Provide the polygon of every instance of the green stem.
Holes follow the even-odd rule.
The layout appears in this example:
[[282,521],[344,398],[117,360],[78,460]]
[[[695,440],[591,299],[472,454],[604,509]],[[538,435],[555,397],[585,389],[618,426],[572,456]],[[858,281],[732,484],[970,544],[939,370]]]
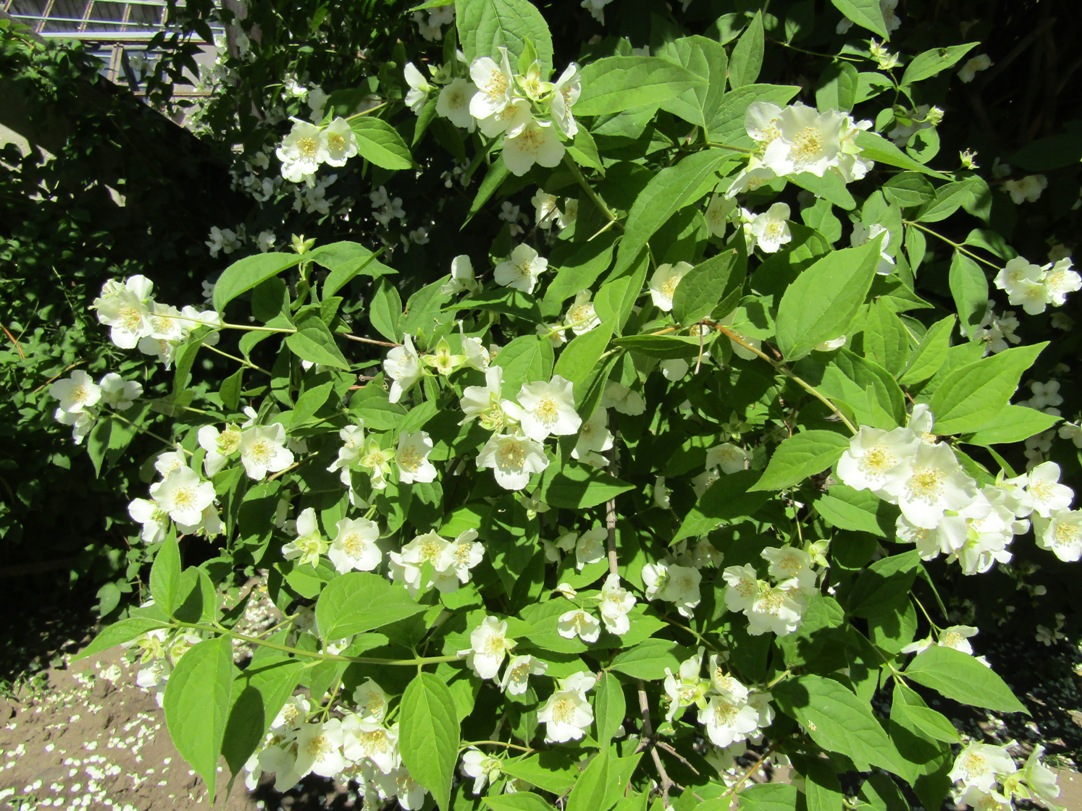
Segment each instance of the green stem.
[[748,154],[753,154],[757,152],[757,149],[710,141],[706,141],[703,145],[707,148],[717,148]]
[[529,747],[502,741],[492,740],[481,740],[477,741],[471,741],[462,743],[459,748],[459,752],[469,747],[478,747],[484,745],[499,746],[520,751],[526,754],[532,754],[535,750]]
[[366,110],[354,114],[345,118],[345,121],[349,122],[355,119],[367,116],[383,108],[388,106],[389,102],[384,102]]
[[232,360],[246,367],[262,373],[270,377],[272,373],[268,371],[250,361],[219,349],[217,347],[204,343],[205,348],[215,353]]
[[952,240],[934,230],[913,221],[903,220],[904,224],[916,228],[937,238],[961,253],[997,271],[1003,269],[1000,265],[993,263],[968,249],[963,245]]
[[[124,422],[145,434],[158,440],[170,448],[177,449],[176,443],[130,420],[119,413],[114,411],[111,416]],[[192,457],[193,453],[183,448],[178,449]]]
[[770,357],[757,348],[751,345],[739,334],[720,324],[712,324],[713,328],[719,331],[731,340],[752,352],[757,356],[771,364],[774,368],[789,378],[822,403],[843,422],[846,427],[855,435],[858,431],[857,427],[828,399],[813,386],[790,370],[782,363]]
[[228,322],[222,322],[219,326],[223,329],[234,329],[243,331],[262,332],[285,334],[293,334],[299,331],[295,328],[277,328],[262,326],[241,325]]
[[569,155],[565,154],[563,162],[568,168],[578,184],[584,191],[593,203],[599,208],[609,221],[614,223],[623,231],[623,226],[615,215],[603,200],[591,186],[573,160]]

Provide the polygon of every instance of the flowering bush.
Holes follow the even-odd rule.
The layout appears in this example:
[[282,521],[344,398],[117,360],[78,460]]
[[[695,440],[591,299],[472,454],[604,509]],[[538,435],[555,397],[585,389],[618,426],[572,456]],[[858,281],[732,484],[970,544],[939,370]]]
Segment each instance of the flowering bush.
[[[265,251],[230,264],[216,281],[208,308],[158,302],[146,277],[108,282],[92,305],[116,346],[140,351],[174,373],[173,417],[147,491],[130,502],[135,531],[155,551],[148,602],[104,630],[87,652],[132,643],[142,656],[141,685],[158,690],[176,746],[213,789],[219,758],[251,784],[270,773],[282,789],[311,773],[356,782],[369,802],[491,808],[701,806],[838,808],[846,792],[938,807],[949,793],[970,807],[999,808],[1027,798],[1053,807],[1057,791],[1037,750],[1021,769],[1003,748],[962,738],[932,697],[1005,712],[1026,711],[999,675],[972,653],[975,628],[953,622],[940,591],[1028,555],[1069,562],[1082,558],[1082,514],[1045,449],[1019,445],[1058,428],[1057,391],[1033,385],[1033,400],[1011,402],[1048,343],[1024,343],[989,306],[989,279],[1031,318],[1068,303],[1081,281],[1065,255],[1033,265],[989,227],[956,241],[942,221],[990,224],[1011,199],[977,173],[973,154],[936,162],[943,111],[915,103],[959,71],[965,83],[980,71],[971,42],[902,55],[885,43],[903,21],[893,3],[841,0],[827,30],[800,5],[709,18],[677,13],[650,21],[649,47],[611,35],[594,44],[554,40],[543,14],[527,0],[459,0],[418,10],[421,36],[443,38],[442,57],[420,47],[354,94],[342,89],[282,131],[274,153],[283,182],[319,187],[325,168],[430,173],[440,149],[458,158],[474,199],[460,210],[434,204],[429,236],[374,243],[293,239],[293,252]],[[80,438],[136,401],[135,389],[78,374],[53,384],[60,419]],[[283,616],[263,634],[238,629],[239,610],[221,606],[217,588],[240,570],[256,574]],[[759,81],[774,54],[802,42],[837,53],[810,90]],[[435,279],[404,279],[394,259],[425,240],[455,248]],[[237,364],[220,385],[191,394],[196,358],[207,351]],[[748,780],[764,761],[787,762],[799,780],[762,786]],[[378,225],[398,219],[402,201],[382,186],[370,193]],[[460,240],[459,228],[496,211],[487,242]],[[210,544],[221,552],[209,563],[183,566]],[[529,200],[536,217],[524,222],[514,201]],[[590,17],[605,20],[605,3],[588,2]],[[235,663],[235,642],[255,651]]]

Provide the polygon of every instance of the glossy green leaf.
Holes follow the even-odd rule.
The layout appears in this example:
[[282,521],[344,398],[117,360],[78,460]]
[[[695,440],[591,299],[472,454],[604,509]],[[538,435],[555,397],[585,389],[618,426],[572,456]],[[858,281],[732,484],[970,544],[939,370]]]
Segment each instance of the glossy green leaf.
[[857,25],[870,31],[884,40],[889,40],[890,36],[884,19],[879,0],[831,0],[834,6],[849,20]]
[[90,644],[80,651],[72,658],[73,662],[96,655],[101,652],[133,640],[152,630],[168,627],[168,623],[164,621],[141,617],[129,617],[120,620],[103,628]]
[[1000,676],[968,654],[950,648],[934,645],[916,656],[904,672],[904,678],[936,691],[945,697],[968,705],[1003,712],[1016,712],[1029,713]]
[[949,273],[949,283],[952,296],[962,325],[969,337],[975,336],[988,308],[989,292],[987,277],[983,269],[973,260],[960,251],[955,251],[951,263]]
[[176,608],[179,598],[181,574],[181,561],[179,547],[176,536],[171,534],[160,545],[154,559],[150,575],[151,596],[167,615],[171,615]]
[[445,811],[450,807],[450,793],[457,761],[460,733],[453,694],[443,680],[430,673],[420,673],[410,683],[403,694],[400,706],[399,748],[403,762],[413,778],[431,793],[439,808]]
[[931,325],[917,347],[913,349],[905,370],[898,381],[905,385],[911,385],[923,382],[936,374],[943,365],[946,360],[950,339],[956,320],[954,316],[949,316]]
[[938,48],[920,53],[907,65],[901,80],[901,86],[911,85],[932,77],[954,66],[974,48],[980,43],[973,42],[965,44]]
[[484,56],[499,61],[499,48],[506,48],[512,70],[516,69],[519,58],[530,44],[541,67],[542,77],[547,79],[552,69],[553,47],[547,24],[537,7],[526,0],[455,0],[456,24],[459,39],[468,62]]
[[302,360],[336,369],[349,370],[349,365],[337,344],[334,335],[323,321],[316,315],[298,323],[297,332],[287,335],[285,341],[286,345],[292,353]]
[[617,654],[607,669],[639,679],[652,680],[663,678],[667,668],[676,673],[681,660],[677,657],[678,650],[674,644],[667,640],[652,638],[624,650]]
[[386,340],[397,343],[402,340],[402,331],[400,325],[403,310],[401,298],[396,286],[386,282],[381,282],[377,287],[371,299],[368,309],[368,316],[373,328]]
[[735,250],[726,250],[698,264],[681,279],[673,295],[673,318],[681,325],[690,326],[711,313],[723,301],[738,293],[746,276],[747,259]]
[[263,282],[299,264],[304,256],[294,253],[264,253],[244,258],[229,266],[221,275],[215,285],[212,304],[217,312],[222,313],[227,304],[243,293],[256,287]]
[[715,40],[696,35],[682,38],[666,43],[656,51],[655,55],[689,70],[703,79],[703,83],[686,89],[682,93],[665,98],[658,104],[661,108],[696,126],[706,127],[716,114],[725,91],[727,55],[723,46]]
[[582,93],[575,105],[574,112],[576,116],[594,116],[615,113],[649,105],[656,106],[686,91],[707,86],[707,79],[677,64],[657,57],[637,56],[611,56],[592,62],[583,67],[581,78]]
[[884,538],[893,535],[895,519],[891,514],[890,506],[870,491],[858,491],[844,485],[833,485],[827,494],[819,497],[814,503],[815,510],[831,525],[839,529],[867,533]]
[[966,443],[983,446],[1021,442],[1053,427],[1062,419],[1057,416],[1042,412],[1027,406],[1008,405],[998,412],[994,419],[963,439]]
[[176,749],[205,781],[212,803],[216,792],[216,772],[231,703],[233,660],[231,639],[227,636],[220,636],[200,642],[187,651],[177,663],[166,684],[163,704],[167,726]]
[[603,672],[600,677],[598,685],[594,694],[594,714],[598,740],[603,746],[614,737],[624,722],[626,713],[626,702],[621,683],[611,673]]
[[427,606],[417,604],[400,584],[394,584],[380,576],[362,572],[349,572],[334,578],[322,591],[316,605],[316,620],[321,639],[336,640],[382,627],[425,611]]
[[729,64],[729,84],[733,89],[752,84],[758,77],[762,64],[765,46],[762,12],[758,10],[734,47]]
[[374,165],[387,170],[405,170],[414,166],[409,148],[402,137],[391,125],[380,119],[369,116],[363,116],[350,120],[350,126],[354,134],[359,155]]
[[831,467],[849,446],[849,439],[834,431],[816,430],[807,430],[785,439],[773,452],[761,479],[751,487],[751,491],[766,490],[781,490],[795,485]]

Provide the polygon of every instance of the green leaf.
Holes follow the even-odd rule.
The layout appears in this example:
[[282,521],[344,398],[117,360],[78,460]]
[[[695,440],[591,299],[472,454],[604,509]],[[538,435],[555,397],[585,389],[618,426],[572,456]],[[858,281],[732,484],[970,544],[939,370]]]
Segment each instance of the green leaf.
[[846,348],[834,355],[834,360],[825,370],[820,390],[830,398],[849,406],[858,422],[864,425],[889,429],[896,427],[905,420],[905,397],[892,375],[878,364],[855,355]]
[[790,811],[798,807],[798,800],[799,794],[795,786],[781,783],[750,784],[738,794],[739,803],[738,807],[739,811]]
[[656,106],[689,90],[707,87],[707,79],[677,64],[657,57],[635,56],[614,56],[600,59],[584,66],[581,72],[582,92],[574,108],[575,116],[594,116],[617,113],[639,107]]
[[666,667],[676,673],[680,665],[679,650],[671,641],[655,638],[651,638],[620,652],[608,666],[609,670],[618,672],[637,679],[654,680],[664,678]]
[[513,340],[502,349],[494,360],[494,364],[503,368],[503,391],[505,397],[516,397],[522,385],[531,381],[548,380],[552,374],[554,354],[552,344],[547,338],[525,335]]
[[752,84],[758,77],[762,65],[765,43],[762,12],[758,10],[733,49],[729,67],[729,84],[733,89]]
[[625,234],[619,246],[612,278],[618,277],[633,264],[650,239],[672,215],[685,206],[697,201],[711,190],[712,181],[721,165],[730,158],[722,150],[708,149],[685,157],[678,163],[657,173],[638,196],[632,206],[625,224]]
[[952,744],[961,742],[961,737],[951,722],[942,714],[929,708],[918,694],[896,681],[894,687],[890,714],[891,720],[910,730],[916,730],[932,740]]
[[176,608],[180,591],[181,569],[181,561],[178,542],[175,536],[171,533],[159,546],[151,569],[150,580],[151,595],[156,603],[171,617]]
[[781,443],[773,453],[761,479],[751,487],[750,491],[769,490],[781,490],[797,484],[831,467],[849,446],[849,440],[836,432],[823,430],[807,430],[788,438]]
[[1069,128],[1075,130],[1069,134],[1057,135],[1037,139],[1029,142],[1008,157],[1010,165],[1029,172],[1044,172],[1076,165],[1082,160],[1082,141],[1079,137],[1076,123]]
[[970,178],[965,180],[949,182],[936,189],[935,197],[917,211],[914,219],[919,222],[929,223],[944,220],[965,205],[972,205],[976,199],[974,191],[980,187]]
[[955,322],[955,316],[949,316],[932,325],[927,331],[918,346],[913,350],[905,371],[899,379],[904,386],[923,382],[936,374],[946,361],[950,338]]
[[867,704],[839,682],[816,675],[807,675],[786,680],[775,686],[773,693],[778,708],[804,726],[812,740],[827,751],[841,754],[851,759],[860,771],[866,771],[870,764],[880,766],[896,774],[904,767],[895,747]]
[[1040,352],[1048,345],[1044,343],[1013,348],[951,371],[932,395],[929,405],[935,417],[935,431],[940,434],[956,434],[979,430],[991,421],[1007,404],[1017,389],[1021,376],[1031,368]]
[[751,516],[767,501],[768,496],[761,492],[749,492],[759,475],[751,471],[739,471],[724,475],[707,489],[683,520],[670,545],[689,537],[703,536],[724,523]]
[[888,201],[896,204],[902,208],[916,207],[925,204],[935,197],[935,188],[921,175],[915,172],[902,172],[892,177],[885,182],[882,188],[883,193]]
[[658,106],[696,126],[706,127],[716,114],[725,91],[727,55],[723,46],[717,41],[698,35],[683,38],[667,43],[657,50],[656,56],[688,69],[703,79],[704,83],[688,89],[679,94],[663,99]]
[[390,171],[409,169],[414,165],[409,148],[399,133],[388,123],[380,119],[368,116],[351,119],[350,126],[354,134],[359,155],[374,165]]
[[284,342],[292,353],[302,360],[329,367],[348,371],[350,367],[341,351],[338,347],[333,334],[315,312],[310,317],[298,323],[297,332],[287,335]]
[[986,275],[982,268],[973,260],[959,251],[955,251],[951,263],[949,273],[949,286],[962,325],[966,333],[972,340],[976,334],[988,307],[989,289]]
[[920,565],[920,559],[916,549],[905,553],[884,558],[875,562],[859,575],[850,592],[848,600],[848,608],[851,615],[866,618],[874,618],[893,611],[897,604],[907,600]]
[[[238,774],[252,753],[256,750],[277,714],[292,695],[304,671],[304,664],[290,655],[272,650],[269,654],[257,655],[245,670],[235,678],[232,688],[232,700],[223,741],[223,755],[233,775]],[[281,642],[285,641],[286,633],[281,633]]]
[[368,316],[373,328],[382,336],[389,341],[399,343],[403,337],[400,325],[403,310],[401,298],[397,287],[384,281],[379,283],[371,299],[368,310]]
[[827,65],[820,77],[816,93],[816,107],[823,111],[833,109],[844,111],[851,111],[857,100],[857,93],[859,85],[859,75],[855,67],[849,61],[835,60]]
[[560,757],[558,753],[552,750],[519,759],[510,759],[503,761],[503,769],[506,774],[529,783],[551,793],[558,795],[566,794],[570,790],[579,774],[579,770],[574,762]]
[[876,133],[868,131],[858,131],[855,137],[856,144],[861,150],[861,157],[876,162],[903,169],[909,170],[940,179],[947,179],[947,175],[931,169],[907,155],[891,142]]
[[965,443],[984,446],[1020,442],[1045,431],[1054,426],[1062,418],[1025,406],[1008,405],[1001,410],[991,422],[987,423],[964,439]]
[[916,56],[905,69],[901,81],[901,86],[908,86],[932,77],[958,63],[965,55],[979,44],[977,42],[945,47],[926,51]]
[[519,791],[513,794],[498,796],[488,796],[481,798],[485,805],[493,811],[553,811],[554,807],[537,794],[529,792]]
[[187,651],[177,663],[167,682],[163,702],[167,727],[176,749],[204,780],[213,804],[216,787],[216,770],[230,708],[233,665],[231,638],[226,635],[200,642]]
[[874,33],[879,37],[885,40],[890,40],[890,35],[884,19],[879,0],[831,0],[834,6],[849,20],[859,26]]
[[222,313],[226,305],[235,298],[265,281],[299,264],[303,257],[294,253],[264,253],[242,259],[225,269],[215,285],[213,297],[213,306],[217,312]]
[[440,678],[430,673],[419,673],[407,687],[400,703],[400,719],[399,746],[403,762],[414,779],[431,793],[438,806],[445,811],[449,808],[451,787],[458,755],[460,733],[453,694]]
[[727,250],[698,264],[681,279],[673,295],[673,317],[678,324],[689,326],[713,312],[722,300],[738,294],[746,277],[746,257],[735,250]]
[[856,202],[849,190],[843,178],[838,174],[831,172],[826,173],[821,177],[809,172],[804,172],[789,176],[789,180],[799,187],[811,192],[815,197],[823,199],[846,211],[851,211],[856,208]]
[[566,811],[608,811],[625,795],[628,782],[641,757],[642,753],[622,758],[614,755],[615,750],[605,747],[597,754],[579,777],[568,798]]
[[563,348],[555,364],[554,372],[575,384],[579,384],[586,379],[597,366],[602,356],[608,348],[612,335],[612,325],[602,325],[575,337]]
[[865,322],[864,337],[864,346],[866,356],[895,376],[901,373],[906,366],[909,354],[909,335],[905,325],[897,315],[890,300],[885,298],[880,298],[870,308]]
[[831,252],[800,273],[796,280],[786,288],[779,305],[775,325],[779,349],[788,360],[795,360],[810,354],[820,343],[845,335],[867,296],[878,264],[880,240],[875,238],[862,246]]
[[528,41],[536,54],[543,78],[547,78],[552,69],[553,47],[548,27],[539,10],[527,0],[455,0],[457,34],[468,63],[484,55],[499,61],[498,48],[503,47],[507,49],[510,65],[514,69]]
[[828,494],[819,497],[814,504],[816,511],[831,525],[839,529],[872,534],[879,537],[893,536],[895,521],[889,506],[884,501],[868,491],[858,491],[845,485],[838,484],[830,488]]
[[86,658],[135,639],[152,630],[170,627],[168,622],[142,617],[128,617],[106,627],[93,639],[91,643],[72,658],[73,662]]
[[614,737],[622,725],[626,714],[626,702],[621,683],[611,673],[603,672],[594,697],[595,720],[598,740],[603,747]]
[[415,603],[404,588],[377,575],[361,572],[349,572],[333,579],[322,591],[316,605],[316,621],[322,640],[336,640],[382,627],[425,611],[429,607]]
[[993,671],[968,654],[946,647],[934,645],[916,656],[903,673],[905,678],[936,691],[945,697],[968,705],[1003,712],[1019,712],[1029,715],[1028,710],[1015,696],[1006,683]]
[[470,206],[468,214],[467,221],[480,211],[492,196],[510,175],[510,171],[506,164],[503,160],[497,160],[489,166],[484,177]]
[[711,141],[749,148],[753,143],[746,129],[745,122],[747,106],[755,100],[784,106],[802,90],[798,87],[762,84],[757,84],[736,88],[724,96],[714,117],[709,123],[707,132]]
[[331,271],[322,284],[322,297],[326,299],[333,296],[354,278],[359,275],[375,278],[397,274],[397,271],[379,261],[378,257],[383,251],[374,252],[357,243],[343,241],[317,247],[306,255],[308,259]]
[[557,468],[550,467],[554,472],[550,475],[548,469],[543,476],[540,485],[539,496],[543,502],[551,506],[573,509],[587,509],[603,503],[633,489],[632,485],[594,468],[572,463]]
[[711,334],[704,338],[669,335],[636,335],[613,339],[614,345],[643,355],[665,359],[687,359],[694,358],[704,352],[708,352],[710,346],[717,338],[717,334]]

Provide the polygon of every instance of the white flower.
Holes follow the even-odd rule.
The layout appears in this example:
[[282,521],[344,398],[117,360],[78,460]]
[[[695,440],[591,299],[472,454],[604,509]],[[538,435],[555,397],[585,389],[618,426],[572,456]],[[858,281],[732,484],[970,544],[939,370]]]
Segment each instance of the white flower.
[[346,758],[352,762],[372,767],[381,775],[391,775],[401,764],[398,748],[398,728],[397,723],[389,728],[383,725],[382,720],[359,714],[349,714],[342,723],[343,741],[343,751]]
[[474,747],[469,747],[463,755],[461,770],[465,775],[474,779],[472,790],[473,795],[479,795],[486,784],[496,779],[503,772],[500,760],[484,753]]
[[56,381],[50,385],[49,395],[59,400],[59,409],[68,414],[80,414],[98,403],[103,398],[103,389],[93,382],[89,374],[82,370],[76,370],[68,378]]
[[618,412],[630,416],[636,416],[644,413],[646,406],[645,400],[640,393],[614,380],[610,380],[607,384],[603,395],[601,407],[606,409],[613,408]]
[[557,624],[558,633],[563,637],[571,639],[577,636],[585,642],[590,643],[596,642],[600,635],[600,623],[596,617],[580,608],[566,612],[559,617]]
[[476,280],[472,261],[468,255],[458,255],[452,261],[450,279],[443,286],[441,291],[447,295],[454,295],[460,292],[478,293],[482,287]]
[[705,697],[711,683],[701,677],[703,648],[699,648],[696,655],[681,662],[677,674],[673,674],[670,668],[665,668],[664,689],[670,703],[665,719],[670,723],[687,708],[691,706],[705,707]]
[[550,123],[532,119],[513,134],[509,130],[503,146],[503,159],[511,173],[517,176],[523,176],[536,164],[548,168],[559,165],[565,153],[566,149],[555,129]]
[[659,599],[673,603],[679,613],[683,616],[690,619],[694,614],[694,608],[698,606],[701,599],[700,589],[701,575],[699,571],[693,567],[674,564],[669,564],[667,571],[667,577],[664,587],[658,595]]
[[707,228],[710,234],[719,238],[723,238],[727,229],[729,216],[736,207],[735,200],[714,193],[710,200],[705,213]]
[[726,474],[731,474],[746,469],[749,462],[749,453],[733,443],[724,443],[707,450],[705,460],[705,469],[712,469],[718,467]]
[[376,543],[379,537],[379,530],[375,522],[365,518],[353,519],[342,518],[337,523],[335,536],[331,543],[327,556],[340,574],[353,570],[372,571],[382,562],[382,553]]
[[478,469],[492,468],[498,485],[509,490],[520,490],[528,486],[530,474],[542,472],[550,464],[540,443],[525,436],[514,434],[494,434],[483,447],[477,458]]
[[1055,800],[1059,798],[1061,790],[1057,783],[1057,774],[1040,762],[1045,750],[1044,745],[1036,744],[1022,769],[1021,777],[1037,801],[1048,807],[1053,807]]
[[406,333],[403,340],[403,345],[390,350],[383,364],[385,374],[393,380],[388,398],[390,403],[397,403],[406,392],[422,379],[423,372],[419,356],[414,346],[412,337]]
[[399,481],[403,483],[426,483],[434,481],[437,475],[436,469],[428,457],[433,447],[433,442],[425,431],[410,433],[405,433],[400,436],[395,456],[395,460],[399,471]]
[[620,636],[630,631],[630,622],[628,615],[636,603],[635,597],[620,585],[619,574],[611,573],[606,579],[599,598],[599,605],[601,617],[607,631],[616,635]]
[[113,280],[107,281],[103,286],[100,296],[93,301],[91,307],[96,310],[99,322],[110,327],[110,339],[117,347],[125,349],[134,349],[141,339],[150,335],[152,328],[150,322],[153,284],[146,276],[136,275],[127,279],[123,285]]
[[885,476],[884,490],[896,500],[904,516],[916,526],[934,529],[947,510],[959,511],[966,507],[976,496],[975,482],[964,472],[950,447],[944,444],[930,445],[920,442],[910,464],[896,467]]
[[1044,518],[1050,518],[1053,513],[1068,509],[1073,501],[1074,491],[1069,487],[1060,483],[1060,468],[1055,462],[1045,462],[1031,469],[1025,477],[1025,489],[1020,498],[1021,506]]
[[404,77],[410,89],[405,96],[405,103],[415,114],[419,115],[432,88],[420,70],[411,62],[407,62],[404,67]]
[[873,239],[882,236],[880,247],[880,256],[876,271],[880,275],[888,275],[894,271],[895,261],[886,251],[890,241],[890,231],[882,225],[877,223],[867,226],[860,222],[854,223],[851,241],[852,247],[858,247]]
[[673,298],[676,289],[683,277],[692,270],[692,266],[686,262],[679,262],[674,265],[668,264],[663,264],[658,267],[652,276],[649,285],[652,301],[661,311],[670,312],[673,307]]
[[403,582],[412,595],[416,597],[422,588],[426,589],[434,585],[434,580],[421,584],[422,567],[428,562],[438,574],[446,565],[445,552],[450,543],[433,531],[415,536],[413,540],[403,546],[400,552],[389,553],[390,563],[390,573],[395,582]]
[[523,433],[529,438],[539,442],[551,435],[560,436],[574,435],[578,432],[582,422],[575,409],[573,384],[559,375],[554,375],[548,383],[540,381],[524,384],[518,394],[517,399],[521,407],[520,421]]
[[549,230],[559,213],[557,206],[557,196],[547,193],[538,188],[531,200],[535,210],[535,222],[537,226],[544,230]]
[[1082,289],[1082,276],[1072,270],[1072,264],[1070,258],[1058,259],[1050,268],[1045,268],[1044,284],[1047,290],[1051,303],[1058,307],[1065,304],[1067,294]]
[[286,433],[284,428],[279,422],[263,426],[254,425],[242,430],[239,443],[241,461],[248,476],[255,480],[263,480],[269,472],[274,473],[284,470],[294,463],[294,454],[286,448]]
[[475,126],[475,121],[470,112],[470,102],[477,90],[476,85],[460,77],[454,79],[441,90],[437,98],[436,109],[437,114],[450,120],[453,125],[471,132]]
[[525,244],[520,244],[512,251],[510,259],[497,265],[494,271],[494,280],[498,284],[520,290],[528,294],[532,293],[541,273],[545,271],[548,265],[548,261],[540,256],[533,248]]
[[705,728],[710,741],[716,746],[726,748],[738,741],[742,741],[753,735],[759,727],[759,712],[747,703],[722,694],[711,696],[706,706],[700,709],[698,719]]
[[587,289],[578,292],[574,302],[569,308],[564,318],[564,322],[572,331],[576,335],[582,335],[601,325],[601,321],[596,313],[595,308],[591,300],[591,291]]
[[433,582],[440,592],[451,592],[456,590],[460,584],[469,583],[471,570],[480,563],[484,555],[484,546],[476,540],[478,534],[476,530],[470,529],[459,534],[454,541],[447,544],[443,547],[436,565],[436,574]]
[[348,159],[358,154],[356,138],[347,120],[337,116],[324,130],[325,155],[323,158],[323,162],[333,167],[341,167],[345,165]]
[[211,477],[218,473],[225,465],[229,458],[236,454],[240,446],[241,432],[236,426],[227,425],[223,431],[219,431],[216,427],[207,425],[200,428],[197,434],[199,444],[206,452],[204,459],[204,471],[207,476]]
[[909,465],[920,443],[918,437],[911,430],[898,428],[890,431],[863,426],[850,440],[850,446],[842,455],[837,464],[838,477],[846,485],[858,490],[870,490],[883,498],[883,489],[889,474],[898,469]]
[[516,641],[506,638],[507,623],[492,616],[486,616],[480,625],[472,631],[470,638],[471,649],[460,651],[458,655],[467,657],[467,663],[481,679],[495,679],[506,655],[510,653],[516,645]]
[[744,565],[727,567],[722,574],[726,587],[724,598],[728,610],[735,612],[744,612],[750,609],[758,595],[760,582],[756,570],[749,563]]
[[572,675],[561,682],[558,688],[538,711],[538,721],[546,725],[545,741],[549,743],[581,739],[585,734],[586,729],[593,721],[593,710],[585,694],[596,685],[596,677],[586,672],[580,672]]
[[1011,774],[1018,769],[1007,751],[1007,746],[996,746],[980,743],[970,743],[959,754],[948,776],[953,781],[963,783],[965,788],[976,788],[984,792],[993,791],[1000,776]]
[[1042,548],[1051,551],[1061,560],[1067,562],[1078,562],[1082,556],[1082,510],[1063,510],[1053,513],[1049,519],[1038,516],[1033,519],[1037,545]]
[[780,110],[773,123],[778,135],[766,145],[762,160],[764,166],[774,171],[775,175],[782,176],[806,172],[822,177],[829,168],[837,164],[842,152],[842,138],[848,116],[837,111],[819,112],[814,108],[798,103]]
[[330,719],[321,723],[303,725],[297,737],[297,747],[296,772],[301,777],[310,773],[314,773],[326,777],[333,777],[346,766],[341,749],[343,743],[342,722],[338,719]]
[[509,63],[506,48],[499,48],[501,59],[500,65],[488,57],[481,57],[473,61],[470,67],[470,74],[477,91],[470,102],[469,111],[474,118],[480,120],[486,119],[503,111],[511,101],[514,87],[514,80]]
[[528,686],[528,677],[532,675],[543,675],[547,670],[547,664],[529,655],[519,655],[511,658],[500,682],[501,690],[511,695],[521,695],[525,693]]
[[976,73],[987,69],[993,65],[992,61],[988,55],[984,54],[980,54],[967,60],[958,72],[959,79],[964,83],[971,83],[975,77]]
[[581,93],[581,83],[576,64],[570,63],[552,87],[552,95],[550,107],[550,113],[555,124],[566,137],[573,139],[579,130],[571,112],[571,108],[578,99]]
[[286,560],[299,559],[298,565],[310,565],[314,567],[318,565],[320,557],[328,551],[327,541],[322,537],[314,508],[308,507],[297,516],[296,525],[297,538],[281,547],[283,556]]
[[810,555],[803,550],[792,546],[783,547],[768,547],[762,550],[761,557],[769,562],[768,574],[777,581],[795,581],[800,591],[808,594],[816,592],[816,583],[817,577],[813,567]]
[[579,535],[575,543],[576,569],[580,571],[586,566],[601,561],[606,555],[604,543],[607,537],[607,530],[603,527],[595,527]]
[[174,470],[160,482],[151,485],[150,494],[155,503],[177,524],[195,528],[202,522],[204,510],[213,504],[215,496],[214,486],[209,482],[202,481],[197,473],[185,466]]
[[294,119],[293,127],[281,145],[276,150],[276,154],[281,162],[281,173],[286,180],[297,183],[307,179],[316,173],[326,151],[326,142],[321,128],[313,124]]
[[608,460],[600,454],[611,449],[614,443],[614,435],[607,429],[608,419],[607,409],[597,408],[589,419],[582,423],[575,447],[572,451],[572,458],[595,466],[602,467],[608,464]]
[[169,518],[165,511],[153,501],[136,497],[129,505],[128,512],[133,520],[143,525],[141,532],[141,538],[145,544],[153,544],[164,540],[169,528]]
[[788,243],[792,239],[788,223],[790,211],[789,206],[783,203],[774,203],[768,211],[756,215],[752,215],[742,209],[742,216],[745,220],[745,233],[753,239],[760,250],[765,253],[776,253],[782,245]]
[[474,419],[478,419],[483,427],[491,431],[503,431],[511,412],[518,413],[514,404],[502,398],[502,366],[491,366],[486,371],[486,386],[466,386],[460,403],[465,416],[460,424],[464,424]]
[[1047,178],[1043,175],[1029,175],[1017,180],[1004,181],[1003,187],[1009,193],[1014,204],[1019,205],[1025,202],[1036,202],[1048,185]]

